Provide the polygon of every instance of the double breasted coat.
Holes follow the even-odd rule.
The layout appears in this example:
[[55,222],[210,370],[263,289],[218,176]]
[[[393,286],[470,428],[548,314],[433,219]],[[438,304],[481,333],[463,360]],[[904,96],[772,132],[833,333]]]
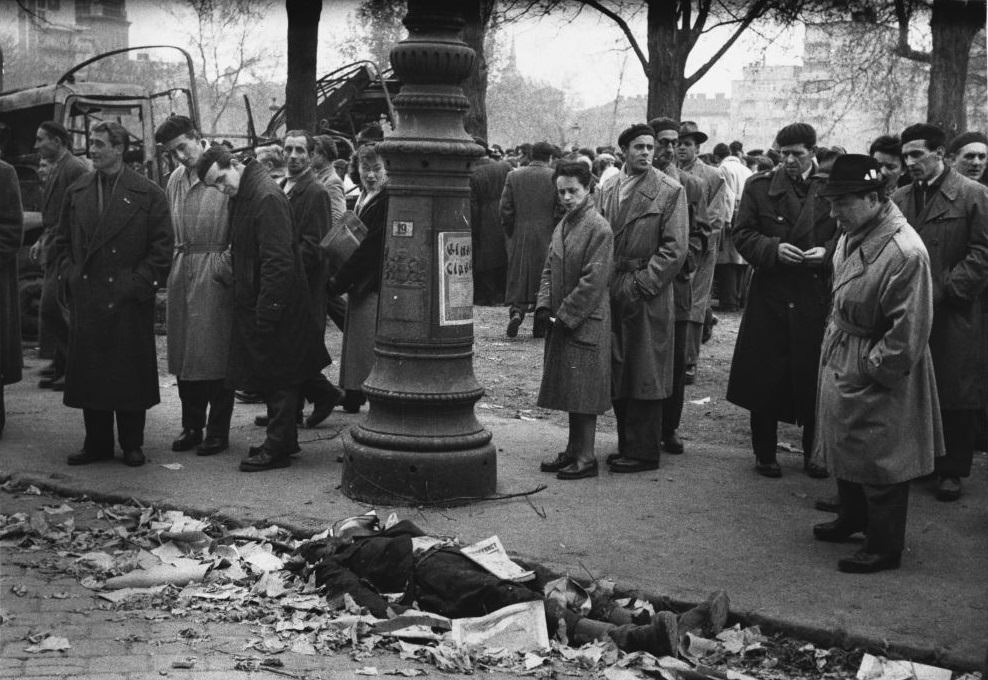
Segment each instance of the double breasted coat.
[[[773,414],[781,421],[801,424],[813,418],[821,343],[829,309],[832,253],[839,233],[827,201],[817,195],[825,181],[811,177],[802,199],[782,167],[750,177],[746,184],[734,232],[734,242],[739,252],[755,268],[735,346],[726,399],[745,409]],[[778,246],[783,241],[804,250],[823,246],[827,253],[821,266],[789,265],[780,263],[777,258]]]
[[814,458],[826,465],[835,478],[863,484],[896,484],[933,472],[934,455],[943,455],[944,443],[932,361],[928,345],[933,319],[933,287],[930,262],[924,244],[895,205],[889,203],[863,233],[839,238],[834,257],[833,307],[823,341],[817,408],[817,427]]
[[988,296],[984,293],[988,282],[988,188],[946,167],[946,175],[935,194],[927,201],[923,212],[916,214],[915,185],[904,186],[894,193],[893,200],[922,239],[929,253],[933,283],[933,327],[929,338],[936,375],[941,409],[947,410],[978,409],[988,404],[988,334],[985,329],[988,312]]
[[590,197],[563,218],[554,230],[549,246],[537,301],[537,308],[547,308],[557,321],[550,331],[545,347],[543,375],[538,400],[538,406],[572,413],[601,414],[610,409],[610,335],[608,286],[613,262],[613,237],[609,223],[597,212]]
[[21,333],[17,257],[23,238],[23,215],[21,199],[16,171],[11,165],[0,160],[0,380],[0,384],[10,384],[20,381],[22,377]]
[[507,264],[507,253],[505,233],[499,212],[500,202],[507,176],[512,170],[512,166],[507,162],[484,158],[475,163],[470,175],[471,201],[471,225],[475,271],[481,273],[504,268]]
[[[300,175],[287,193],[291,209],[294,233],[299,243],[302,260],[309,291],[309,308],[315,322],[321,332],[325,333],[327,291],[326,287],[329,276],[329,266],[327,258],[320,244],[332,226],[333,201],[329,192],[310,169]],[[283,179],[279,182],[284,187],[287,180]]]
[[234,322],[227,380],[233,388],[268,392],[297,385],[330,362],[323,340],[310,312],[308,288],[298,242],[295,237],[288,198],[259,162],[251,160],[244,166],[237,195],[230,202],[232,272],[235,303]]
[[505,299],[507,303],[523,307],[536,301],[549,240],[561,213],[557,200],[552,168],[542,161],[532,161],[529,165],[513,170],[507,175],[499,206],[502,227],[507,239],[507,258],[508,266]]
[[631,178],[623,172],[609,179],[601,189],[597,198],[600,211],[612,227],[614,242],[614,270],[610,283],[612,343],[612,399],[659,400],[668,397],[672,392],[675,331],[675,315],[673,281],[686,259],[689,222],[685,191],[681,185],[652,167],[640,176]]
[[179,166],[170,175],[166,188],[174,232],[174,254],[167,284],[168,371],[183,381],[219,380],[226,377],[234,311],[229,241],[229,198],[217,189],[200,182],[194,170]]
[[[157,185],[125,166],[114,177],[104,179],[98,171],[85,174],[67,190],[54,243],[55,264],[59,279],[66,290],[70,312],[70,328],[64,400],[66,406],[102,410],[146,410],[160,401],[154,328],[155,293],[167,280],[172,257],[173,232],[165,194]],[[104,209],[101,213],[99,193],[103,194]]]

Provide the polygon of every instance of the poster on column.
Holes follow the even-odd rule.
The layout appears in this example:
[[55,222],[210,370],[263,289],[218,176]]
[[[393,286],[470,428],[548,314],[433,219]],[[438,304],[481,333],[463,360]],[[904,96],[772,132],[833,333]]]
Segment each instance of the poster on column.
[[457,232],[447,231],[438,233],[439,260],[441,265],[439,280],[439,326],[473,324],[473,300],[472,237],[471,232]]

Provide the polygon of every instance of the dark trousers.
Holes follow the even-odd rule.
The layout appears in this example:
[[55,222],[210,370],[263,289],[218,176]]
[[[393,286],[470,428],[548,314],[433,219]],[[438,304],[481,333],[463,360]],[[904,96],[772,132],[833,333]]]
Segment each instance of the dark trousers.
[[503,304],[506,284],[506,266],[475,273],[474,282],[474,304],[485,306],[490,306]]
[[971,471],[975,439],[980,410],[941,410],[946,456],[935,458],[935,470],[938,475],[948,477],[968,477]]
[[265,393],[265,398],[269,420],[267,425],[265,441],[263,445],[273,457],[286,456],[299,450],[297,434],[297,417],[300,399],[300,388],[296,385],[275,390]]
[[686,365],[686,347],[689,323],[685,321],[675,321],[673,381],[672,394],[662,402],[662,434],[663,438],[671,435],[679,428],[684,404]]
[[327,295],[326,311],[330,319],[342,333],[344,328],[347,306],[347,301],[340,296],[340,295]]
[[83,413],[86,433],[83,449],[91,455],[113,456],[114,447],[114,415],[116,418],[118,440],[122,450],[126,452],[142,447],[144,442],[144,430],[147,410],[101,410],[84,408]]
[[[778,425],[778,419],[771,413],[752,411],[750,415],[750,422],[754,454],[759,462],[767,463],[776,461],[776,454],[778,443],[777,431]],[[814,441],[815,425],[814,420],[807,420],[802,427],[802,444],[804,457],[812,454]]]
[[53,267],[44,273],[39,314],[40,327],[39,332],[39,343],[42,356],[51,358],[57,375],[64,375],[69,339],[69,328],[66,311],[58,302],[58,288],[59,282]]
[[717,296],[719,309],[723,311],[738,310],[741,304],[741,291],[746,265],[726,263],[715,265],[715,281],[718,292]]
[[617,423],[619,453],[623,456],[640,460],[659,461],[661,440],[663,416],[663,400],[615,399],[612,403]]
[[206,430],[206,437],[228,438],[234,403],[234,390],[227,388],[224,379],[194,381],[178,380],[178,390],[182,406],[182,429]]
[[866,552],[876,554],[898,554],[903,551],[904,545],[910,483],[906,482],[885,485],[863,484],[837,479],[839,502],[838,521],[844,526],[863,531],[867,537],[864,546]]
[[304,400],[314,404],[320,403],[326,401],[338,402],[343,396],[342,390],[332,384],[321,371],[315,374],[301,383],[300,388],[299,410],[301,411]]

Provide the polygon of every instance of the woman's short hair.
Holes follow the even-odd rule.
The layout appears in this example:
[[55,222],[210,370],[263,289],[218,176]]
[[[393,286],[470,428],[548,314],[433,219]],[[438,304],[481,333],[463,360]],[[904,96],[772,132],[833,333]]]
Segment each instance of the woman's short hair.
[[359,163],[372,163],[382,158],[377,149],[375,143],[366,143],[358,148],[355,154],[356,163],[359,167]]
[[585,163],[578,161],[565,161],[558,164],[555,168],[553,175],[553,182],[559,177],[572,177],[577,179],[583,187],[589,189],[592,177],[590,169]]
[[871,144],[868,151],[869,155],[879,152],[899,157],[901,156],[902,146],[901,142],[898,136],[894,135],[881,135],[874,140]]

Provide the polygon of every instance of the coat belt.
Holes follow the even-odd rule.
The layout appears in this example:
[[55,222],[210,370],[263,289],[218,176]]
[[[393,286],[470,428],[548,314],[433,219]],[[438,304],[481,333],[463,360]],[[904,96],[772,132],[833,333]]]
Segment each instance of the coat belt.
[[205,253],[219,253],[223,252],[228,248],[228,244],[188,243],[176,244],[174,248],[176,255],[180,253],[186,254]]
[[846,334],[867,339],[876,340],[881,336],[880,332],[873,328],[858,325],[853,323],[839,315],[836,314],[832,316],[832,321],[837,328]]
[[639,258],[635,259],[617,258],[614,263],[614,271],[617,273],[635,272],[646,268],[651,258]]

